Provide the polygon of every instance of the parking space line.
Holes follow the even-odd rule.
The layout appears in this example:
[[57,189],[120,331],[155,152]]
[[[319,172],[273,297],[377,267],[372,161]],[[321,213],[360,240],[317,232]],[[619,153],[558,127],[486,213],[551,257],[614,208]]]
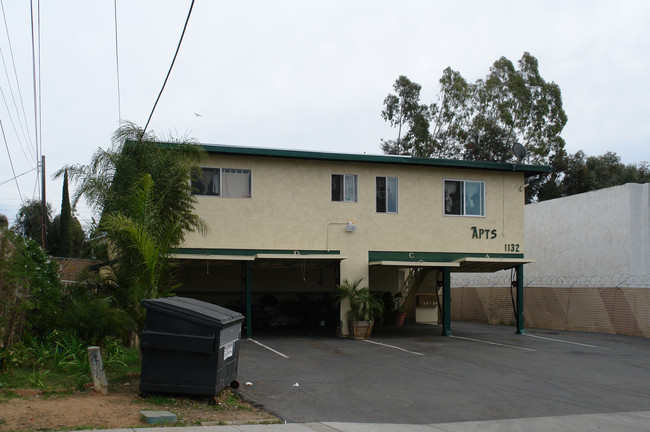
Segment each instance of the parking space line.
[[518,349],[522,350],[535,352],[536,350],[534,349],[517,346],[514,345],[504,344],[493,342],[476,339],[451,335],[450,337],[453,338],[465,340],[482,343],[486,344],[506,347]]
[[545,337],[534,335],[527,333],[526,336],[528,336],[540,339],[557,342],[576,345],[581,346],[593,348],[605,349],[609,349],[609,348],[586,344],[582,343],[567,341],[559,339]]
[[286,359],[289,359],[290,357],[261,343],[257,341],[252,339],[247,339],[252,342],[282,357]]
[[363,340],[366,342],[382,346],[387,347],[398,350],[408,353],[416,355],[423,355],[425,354],[417,352],[406,350],[406,349],[395,346],[382,343],[369,340]]

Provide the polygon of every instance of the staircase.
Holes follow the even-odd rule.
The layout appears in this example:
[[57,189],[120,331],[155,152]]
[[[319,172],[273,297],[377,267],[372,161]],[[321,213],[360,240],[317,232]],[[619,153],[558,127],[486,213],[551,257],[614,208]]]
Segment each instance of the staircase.
[[397,309],[401,308],[408,297],[411,293],[417,291],[417,289],[422,283],[428,274],[431,272],[432,268],[426,267],[416,267],[411,269],[410,267],[408,275],[405,279],[400,290],[398,292],[395,297],[396,304],[395,305]]

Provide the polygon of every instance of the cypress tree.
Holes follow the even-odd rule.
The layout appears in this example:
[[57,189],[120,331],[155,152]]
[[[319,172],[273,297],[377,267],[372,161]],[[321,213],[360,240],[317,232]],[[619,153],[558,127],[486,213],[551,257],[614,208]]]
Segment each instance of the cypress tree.
[[59,248],[58,255],[64,257],[70,257],[72,254],[72,235],[71,231],[72,219],[70,200],[68,188],[68,175],[66,170],[64,174],[64,178],[62,194],[62,201],[60,221],[59,232]]

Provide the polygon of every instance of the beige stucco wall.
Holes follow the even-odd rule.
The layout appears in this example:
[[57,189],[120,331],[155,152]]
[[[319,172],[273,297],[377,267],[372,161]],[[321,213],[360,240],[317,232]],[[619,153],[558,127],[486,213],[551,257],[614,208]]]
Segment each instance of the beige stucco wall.
[[[522,173],[349,162],[321,161],[249,156],[211,155],[203,166],[252,169],[252,198],[237,199],[206,196],[198,196],[196,211],[207,223],[210,232],[204,237],[195,233],[188,236],[184,247],[203,248],[308,250],[338,250],[348,258],[341,262],[341,279],[368,278],[368,251],[404,251],[484,253],[491,254],[506,252],[505,244],[519,244],[519,254],[524,252],[524,182]],[[443,215],[443,179],[481,180],[486,182],[486,217],[452,217]],[[399,214],[376,213],[375,208],[375,176],[394,176],[399,178]],[[331,201],[330,179],[332,173],[358,175],[359,200],[354,203]],[[496,238],[472,238],[473,229],[496,230]],[[345,225],[349,221],[356,223],[356,232],[346,232]]]
[[[274,250],[338,250],[345,258],[340,265],[340,281],[364,278],[364,285],[370,283],[368,251],[502,254],[507,252],[524,253],[524,175],[519,172],[445,168],[429,166],[297,159],[270,157],[211,154],[203,166],[208,167],[250,169],[252,173],[252,197],[235,199],[210,196],[197,196],[196,213],[206,221],[209,230],[205,237],[193,232],[187,238],[183,248]],[[443,183],[444,179],[485,181],[486,217],[443,216]],[[398,177],[398,214],[376,213],[375,176]],[[358,178],[358,202],[331,202],[331,174],[356,174]],[[385,272],[387,277],[369,288],[378,291],[391,291],[391,284],[398,285],[397,268],[392,267]],[[356,232],[346,232],[346,224],[350,221],[356,225]],[[341,315],[343,335],[348,332],[343,309]],[[518,245],[518,250],[506,249],[507,244]],[[485,234],[479,239],[472,236],[482,230]],[[497,237],[488,234],[494,231]],[[415,303],[411,305],[414,313]]]

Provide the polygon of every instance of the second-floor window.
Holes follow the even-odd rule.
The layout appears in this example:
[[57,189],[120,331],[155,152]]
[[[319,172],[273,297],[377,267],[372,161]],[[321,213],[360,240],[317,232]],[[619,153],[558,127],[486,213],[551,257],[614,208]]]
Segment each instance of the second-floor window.
[[197,195],[207,195],[234,198],[251,198],[251,169],[215,168],[201,168],[199,172],[193,177],[192,184],[193,193]]
[[358,182],[356,174],[331,174],[331,201],[358,202]]
[[383,213],[398,213],[398,177],[376,177],[376,211]]
[[485,216],[485,183],[481,181],[444,180],[444,215],[473,216]]

